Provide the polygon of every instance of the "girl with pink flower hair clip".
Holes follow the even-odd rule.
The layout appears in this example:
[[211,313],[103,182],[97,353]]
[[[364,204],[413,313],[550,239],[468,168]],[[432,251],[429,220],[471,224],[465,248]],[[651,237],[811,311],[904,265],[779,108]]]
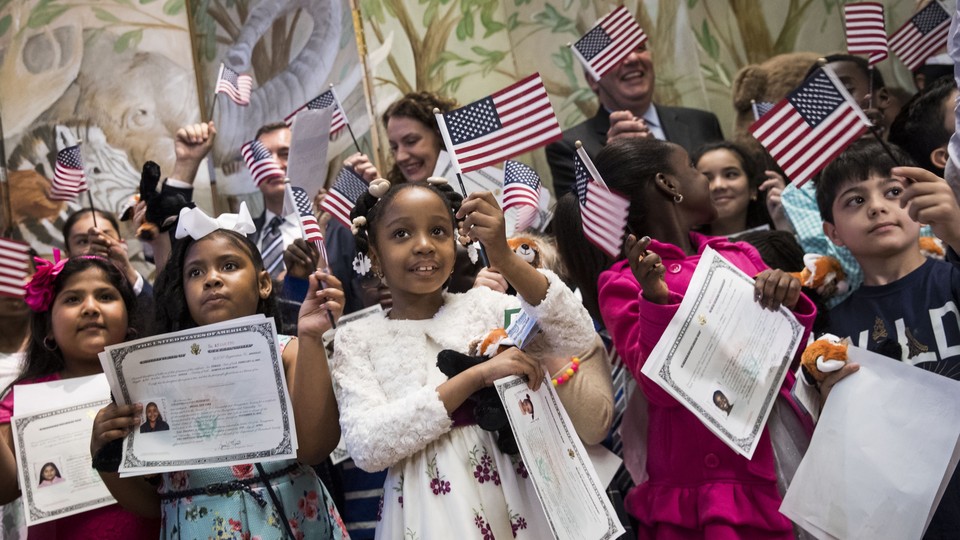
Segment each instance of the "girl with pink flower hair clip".
[[[97,355],[107,346],[120,343],[137,335],[136,298],[128,281],[112,262],[97,256],[84,256],[62,259],[56,251],[54,263],[37,258],[37,269],[26,288],[25,302],[32,311],[31,328],[23,370],[17,379],[5,389],[0,408],[0,503],[5,505],[20,496],[10,421],[15,412],[13,407],[15,386],[97,374],[103,372]],[[28,533],[31,538],[100,538],[110,540],[133,538],[157,538],[159,527],[157,520],[139,517],[115,504],[29,527]]]

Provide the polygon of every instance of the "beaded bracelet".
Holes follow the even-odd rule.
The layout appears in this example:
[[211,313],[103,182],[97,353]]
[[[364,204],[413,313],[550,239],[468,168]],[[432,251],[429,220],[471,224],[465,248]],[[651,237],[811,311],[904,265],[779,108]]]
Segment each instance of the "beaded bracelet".
[[578,372],[580,361],[580,359],[575,356],[571,358],[569,367],[561,371],[561,374],[551,379],[553,386],[557,387],[567,382]]

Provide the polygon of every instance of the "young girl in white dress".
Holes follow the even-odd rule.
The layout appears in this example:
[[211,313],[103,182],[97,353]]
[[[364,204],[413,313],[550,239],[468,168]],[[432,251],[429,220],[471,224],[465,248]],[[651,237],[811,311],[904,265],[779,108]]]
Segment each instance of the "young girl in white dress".
[[[536,270],[507,247],[503,216],[492,193],[471,194],[465,201],[443,182],[392,185],[379,199],[365,193],[352,213],[358,254],[369,257],[373,271],[383,280],[394,298],[391,310],[344,325],[336,334],[332,369],[341,415],[342,433],[349,453],[359,467],[370,472],[389,468],[376,537],[414,539],[445,538],[542,538],[551,534],[525,465],[518,457],[500,453],[493,433],[481,430],[473,421],[470,395],[508,375],[528,375],[531,391],[540,387],[545,371],[559,376],[576,364],[576,373],[556,387],[561,399],[574,418],[574,425],[584,442],[596,443],[606,435],[613,412],[608,362],[603,354],[595,354],[598,342],[590,317],[570,290],[552,271]],[[523,352],[514,347],[448,380],[437,367],[437,355],[443,348],[466,352],[471,340],[503,325],[505,310],[519,307],[538,320],[541,332]],[[519,299],[480,286],[462,294],[447,294],[443,288],[453,270],[458,232],[462,239],[482,242],[493,270],[498,271],[517,291]],[[372,192],[386,182],[374,181]]]

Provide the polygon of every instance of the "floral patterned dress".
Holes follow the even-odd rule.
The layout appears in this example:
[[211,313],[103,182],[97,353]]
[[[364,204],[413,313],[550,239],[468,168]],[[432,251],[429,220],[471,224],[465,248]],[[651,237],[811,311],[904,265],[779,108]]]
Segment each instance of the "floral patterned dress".
[[[274,540],[285,539],[285,531],[279,519],[286,519],[297,539],[347,539],[349,536],[332,499],[313,470],[301,464],[297,470],[269,481],[287,515],[281,517],[262,484],[251,484],[251,489],[258,497],[246,491],[237,491],[221,495],[201,495],[162,501],[161,538],[183,540],[203,539],[232,540]],[[161,494],[203,487],[210,484],[254,477],[257,473],[253,463],[235,466],[176,472],[162,475]],[[294,461],[263,463],[264,470],[268,473],[289,467]]]
[[486,540],[520,538],[542,538],[550,536],[548,524],[524,463],[519,457],[505,454],[498,449],[493,435],[474,425],[454,429],[429,445],[421,452],[402,461],[389,469],[378,519],[376,539],[428,540],[440,533],[446,538]]
[[[268,480],[285,513],[283,517],[262,483],[251,484],[249,490],[240,490],[220,495],[204,495],[162,500],[161,538],[175,540],[214,539],[221,540],[286,540],[286,534],[281,519],[287,520],[297,540],[341,540],[349,538],[349,534],[328,492],[312,468],[301,463],[293,471]],[[259,474],[253,463],[228,467],[220,467],[163,474],[159,493],[163,494],[201,488],[213,484],[248,479]],[[292,460],[263,463],[262,467],[267,474],[289,468],[297,462]],[[290,340],[290,336],[279,336],[281,352]]]

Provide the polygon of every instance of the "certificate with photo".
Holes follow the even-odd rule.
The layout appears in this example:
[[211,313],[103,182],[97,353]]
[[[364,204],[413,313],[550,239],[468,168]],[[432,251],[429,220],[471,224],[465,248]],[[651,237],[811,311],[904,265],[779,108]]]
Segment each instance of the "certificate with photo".
[[141,424],[124,439],[120,475],[127,476],[296,458],[297,442],[291,405],[273,319],[258,315],[124,343],[106,348],[100,357],[116,401],[121,404],[141,403],[144,408]]
[[[116,503],[92,466],[89,450],[90,435],[96,413],[110,402],[108,385],[103,374],[89,377],[19,386],[15,390],[15,414],[11,422],[25,518],[28,525],[34,525]],[[21,395],[21,389],[29,389]],[[42,399],[31,399],[32,395]]]
[[642,373],[654,381],[695,415],[715,434],[735,451],[748,458],[752,457],[792,359],[800,344],[804,329],[788,308],[782,307],[776,311],[764,309],[754,298],[754,278],[744,273],[708,247],[702,255],[678,310],[644,365]]
[[548,379],[536,392],[530,390],[525,379],[512,376],[497,380],[494,385],[504,405],[522,457],[555,538],[559,540],[606,540],[618,538],[625,532],[600,480],[589,455],[579,438],[555,390]]

